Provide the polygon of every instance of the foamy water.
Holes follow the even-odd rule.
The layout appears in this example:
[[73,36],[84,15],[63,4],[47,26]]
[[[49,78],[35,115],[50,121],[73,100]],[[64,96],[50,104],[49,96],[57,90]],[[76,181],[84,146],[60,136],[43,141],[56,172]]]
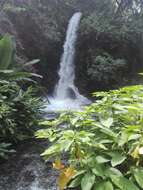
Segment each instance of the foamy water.
[[61,55],[60,69],[58,73],[59,77],[59,80],[55,87],[54,93],[52,98],[48,97],[50,104],[48,103],[47,102],[45,111],[69,110],[72,109],[72,110],[76,109],[80,109],[83,105],[89,104],[90,102],[87,98],[80,94],[78,89],[75,85],[74,83],[75,77],[75,67],[74,63],[75,57],[75,48],[78,35],[79,24],[81,19],[82,13],[78,12],[72,16],[72,17],[69,22],[68,28],[67,31],[66,38],[63,49],[64,49],[62,56]]

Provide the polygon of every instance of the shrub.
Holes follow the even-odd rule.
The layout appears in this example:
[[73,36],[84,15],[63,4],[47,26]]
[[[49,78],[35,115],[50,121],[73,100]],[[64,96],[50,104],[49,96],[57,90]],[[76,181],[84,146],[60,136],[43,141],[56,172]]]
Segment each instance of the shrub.
[[[41,114],[42,101],[38,98],[36,96],[32,87],[29,87],[25,90],[21,89],[21,87],[15,82],[12,82],[8,83],[0,83],[0,157],[4,157],[4,155],[6,159],[6,154],[12,151],[10,149],[10,144],[17,143],[18,141],[25,140],[25,139],[33,137],[34,129],[35,131],[38,124],[38,119],[40,118]],[[2,150],[1,148],[1,144],[6,146],[2,146]]]
[[8,153],[12,152],[10,145],[20,140],[23,140],[27,138],[32,137],[34,129],[37,125],[37,121],[40,115],[40,109],[42,105],[42,101],[38,98],[36,96],[35,90],[26,83],[23,82],[36,82],[30,77],[36,76],[41,77],[39,75],[25,71],[25,67],[36,63],[40,60],[34,60],[28,63],[27,63],[20,67],[15,67],[15,57],[13,43],[11,37],[6,35],[0,41],[0,157],[6,158]]
[[[53,163],[53,167],[61,171],[58,181],[59,186],[61,190],[68,186],[72,188],[80,186],[82,190],[106,190],[111,190],[115,189],[126,190],[141,190],[143,187],[143,163],[142,165],[143,157],[143,134],[142,130],[143,118],[143,86],[131,86],[107,92],[102,92],[94,93],[94,95],[98,100],[94,103],[80,112],[63,113],[60,117],[53,121],[45,121],[40,124],[48,127],[38,131],[36,134],[37,138],[43,138],[48,139],[52,143],[48,149],[42,154],[46,161],[50,159],[55,160]],[[65,153],[66,153],[67,163],[62,162]]]
[[36,127],[38,118],[40,114],[41,103],[40,99],[33,96],[33,89],[30,87],[25,91],[21,89],[19,85],[14,82],[13,83],[11,82],[12,83],[0,84],[0,95],[1,99],[0,104],[0,129],[1,139],[6,141],[11,142],[19,140],[22,140],[26,138],[31,134],[32,134],[34,128],[32,127]]
[[[126,67],[127,65],[125,60],[123,59],[115,59],[110,55],[106,53],[104,53],[104,54],[96,56],[97,57],[92,56],[92,63],[88,68],[88,72],[87,70],[89,77],[93,80],[99,82],[103,82],[108,85],[110,82],[110,84],[113,83],[120,81],[121,78],[123,74],[123,70],[125,73]],[[117,74],[118,72],[118,76]]]

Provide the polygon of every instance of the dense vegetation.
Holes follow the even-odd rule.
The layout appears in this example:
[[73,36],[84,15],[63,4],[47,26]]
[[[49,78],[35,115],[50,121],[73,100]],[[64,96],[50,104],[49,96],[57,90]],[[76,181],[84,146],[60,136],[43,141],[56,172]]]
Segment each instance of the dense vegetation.
[[[120,89],[107,92],[102,92],[94,93],[94,95],[97,99],[97,101],[82,111],[78,112],[64,113],[57,119],[53,121],[45,121],[40,124],[44,126],[44,129],[38,131],[35,135],[39,138],[43,138],[47,139],[51,142],[51,146],[42,154],[46,161],[50,159],[55,160],[52,166],[60,171],[60,175],[58,181],[59,186],[61,190],[68,186],[72,188],[80,186],[82,190],[111,190],[115,189],[126,190],[141,190],[143,187],[143,167],[142,163],[143,147],[143,135],[142,131],[143,115],[143,86],[131,86],[129,87],[125,87]],[[64,161],[66,157],[67,162]]]
[[[33,136],[34,129],[37,125],[37,121],[40,116],[40,110],[42,103],[39,98],[35,96],[35,92],[34,88],[25,82],[34,82],[31,77],[39,75],[24,71],[24,66],[16,65],[15,60],[15,56],[13,44],[12,40],[10,36],[4,36],[0,41],[0,157],[6,158],[7,154],[14,151],[10,149],[10,145],[17,143],[17,142]],[[25,64],[25,66],[38,62],[36,60]]]
[[[80,40],[78,44],[77,61],[77,82],[78,86],[81,86],[81,89],[85,89],[92,92],[96,89],[102,90],[103,89],[110,89],[119,86],[130,84],[133,79],[135,84],[137,79],[134,76],[138,71],[142,69],[143,55],[142,48],[143,50],[143,25],[142,21],[143,17],[143,6],[142,1],[138,1],[132,0],[128,1],[95,0],[94,3],[92,1],[92,7],[94,7],[94,10],[92,9],[86,13],[83,17],[81,24],[80,33]],[[113,60],[109,62],[106,58],[105,54]],[[117,59],[119,59],[121,65],[119,66]],[[118,77],[116,74],[118,71]],[[100,59],[100,65],[99,62],[99,57]]]

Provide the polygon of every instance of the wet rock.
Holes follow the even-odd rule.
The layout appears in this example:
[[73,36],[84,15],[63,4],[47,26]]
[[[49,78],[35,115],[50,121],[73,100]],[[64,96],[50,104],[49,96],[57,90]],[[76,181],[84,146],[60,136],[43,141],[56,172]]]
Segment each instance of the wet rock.
[[40,157],[40,153],[47,147],[47,143],[43,142],[34,141],[28,142],[27,142],[17,147],[17,153],[11,157],[8,161],[0,165],[1,170],[0,171],[0,190],[49,190],[57,190],[56,180],[57,176],[57,172],[53,170],[50,163],[45,164],[44,160]]
[[76,99],[77,98],[75,93],[73,89],[69,87],[67,90],[67,97],[68,97],[72,99]]

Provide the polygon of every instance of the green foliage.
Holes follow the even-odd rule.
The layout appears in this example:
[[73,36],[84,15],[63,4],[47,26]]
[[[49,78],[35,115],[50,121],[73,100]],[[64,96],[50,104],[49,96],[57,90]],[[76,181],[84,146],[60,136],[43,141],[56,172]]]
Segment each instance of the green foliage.
[[[91,3],[95,9],[87,11],[87,14],[84,14],[81,21],[80,30],[80,36],[79,47],[77,55],[80,62],[78,65],[78,70],[80,74],[77,74],[77,84],[85,86],[85,87],[90,85],[89,90],[91,92],[95,89],[112,89],[117,87],[117,86],[133,84],[130,78],[134,75],[134,76],[142,69],[143,55],[142,51],[143,47],[143,5],[140,1],[130,0],[117,0],[119,1],[113,0],[92,0],[96,3]],[[114,63],[119,59],[119,75],[113,74],[118,72],[118,61],[117,61],[117,65],[107,63],[107,67],[101,64],[96,68],[96,57],[101,56],[98,58],[105,57],[103,52],[108,52],[113,59]],[[123,65],[125,61],[126,65],[126,69]],[[129,73],[125,72],[128,67]],[[134,84],[138,84],[135,81]]]
[[41,77],[39,75],[25,71],[25,67],[32,65],[38,62],[40,60],[35,60],[31,61],[20,67],[14,67],[15,59],[14,49],[11,37],[6,35],[0,41],[0,158],[7,158],[7,154],[13,152],[10,147],[13,143],[32,137],[35,128],[38,124],[37,121],[40,116],[40,109],[42,105],[42,101],[36,97],[34,88],[30,87],[22,82],[26,81],[35,82],[31,77]]
[[14,48],[13,50],[13,46],[12,42],[11,37],[6,35],[6,36],[3,37],[0,41],[0,70],[7,69],[10,65],[12,60],[13,52]]
[[[95,57],[93,56],[91,61],[93,65],[89,66],[87,73],[88,72],[89,77],[91,77],[91,79],[96,81],[98,82],[105,81],[106,84],[108,84],[112,81],[113,83],[113,81],[117,83],[119,79],[122,75],[123,74],[123,70],[126,70],[126,65],[127,65],[125,60],[123,59],[113,59],[112,56],[106,53],[102,54]],[[118,72],[118,76],[117,78],[117,74]]]
[[69,165],[77,170],[76,174],[72,179],[68,187],[72,188],[80,186],[82,190],[86,189],[105,190],[105,189],[110,190],[116,189],[125,190],[141,190],[142,188],[143,167],[142,163],[143,159],[143,133],[142,129],[143,119],[143,86],[132,86],[128,87],[125,87],[118,90],[114,90],[107,92],[98,92],[93,95],[97,98],[96,102],[87,107],[82,111],[62,113],[61,116],[53,121],[46,121],[39,123],[45,127],[36,133],[37,138],[48,139],[51,143],[50,147],[42,154],[46,161],[50,159],[62,159],[63,155],[66,153],[68,161],[65,165]]
[[40,115],[40,111],[41,103],[40,99],[33,96],[33,89],[30,87],[25,91],[20,88],[15,82],[12,83],[0,84],[0,95],[1,99],[0,104],[0,138],[3,142],[5,140],[9,142],[16,142],[19,140],[23,140],[26,138],[30,137],[33,133],[34,127],[36,127],[38,118]]
[[15,51],[11,37],[9,35],[5,35],[0,41],[0,78],[1,80],[16,81],[29,81],[33,82],[35,81],[30,78],[34,77],[38,77],[41,78],[43,77],[37,74],[33,73],[31,73],[26,71],[25,68],[31,65],[38,63],[39,62],[38,58],[37,60],[33,60],[27,63],[26,63],[22,66],[20,66],[14,67],[15,59]]
[[10,148],[10,145],[19,141],[27,139],[32,137],[34,132],[34,131],[38,125],[38,118],[40,118],[41,113],[40,109],[42,106],[42,102],[39,97],[38,99],[36,96],[33,88],[31,87],[30,87],[25,90],[24,90],[15,82],[7,82],[2,81],[1,83],[0,81],[0,157],[5,158],[7,158],[7,154],[13,152]]
[[105,15],[100,13],[100,15],[99,15],[96,13],[92,13],[92,14],[86,17],[82,20],[81,27],[81,34],[84,35],[88,35],[92,33],[96,33],[98,37],[99,34],[110,32],[114,29],[114,26],[110,24],[110,19],[112,18],[106,15],[106,17],[104,17]]
[[[92,33],[96,34],[96,38],[103,34],[112,35],[113,38],[123,39],[129,38],[130,34],[132,39],[134,37],[133,32],[133,31],[137,34],[142,33],[142,29],[141,29],[143,26],[141,22],[142,18],[142,5],[138,2],[135,8],[135,2],[132,1],[134,0],[131,0],[131,4],[129,6],[128,1],[125,5],[127,7],[118,7],[115,1],[109,0],[103,1],[105,0],[96,0],[95,3],[95,11],[89,13],[82,21],[81,27],[81,31],[83,35],[88,35]],[[118,8],[121,9],[119,8],[123,9],[118,12]],[[124,0],[122,3],[124,4]]]

